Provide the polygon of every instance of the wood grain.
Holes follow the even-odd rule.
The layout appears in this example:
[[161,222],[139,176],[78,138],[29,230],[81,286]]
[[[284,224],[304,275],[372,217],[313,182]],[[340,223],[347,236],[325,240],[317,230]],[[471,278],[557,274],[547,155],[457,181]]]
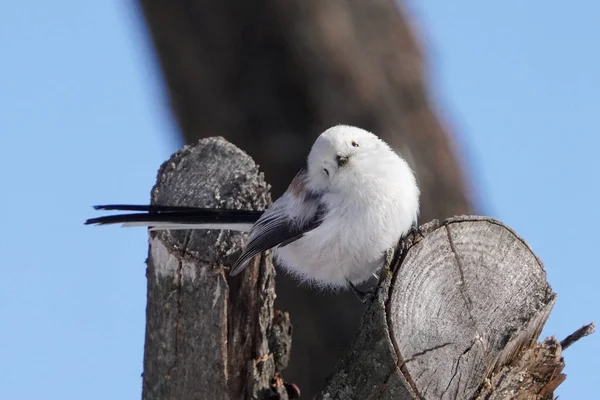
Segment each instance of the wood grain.
[[[137,0],[148,27],[165,82],[165,98],[179,127],[178,138],[182,143],[194,144],[200,138],[221,135],[251,155],[272,185],[275,198],[281,194],[301,167],[316,136],[326,128],[339,123],[354,124],[377,134],[403,155],[415,171],[422,191],[421,214],[423,221],[473,212],[473,197],[453,132],[431,94],[427,61],[410,14],[406,11],[401,0],[257,0],[253,1],[175,0]],[[351,294],[318,293],[300,287],[291,279],[278,275],[279,306],[293,314],[298,333],[294,346],[296,351],[287,372],[308,397],[316,393],[355,334],[364,309]]]
[[[256,258],[242,278],[227,279],[226,269],[241,252],[242,234],[226,231],[169,231],[150,234],[150,250],[147,264],[148,292],[146,338],[144,358],[143,399],[223,399],[264,398],[279,391],[282,399],[287,398],[282,382],[277,380],[278,370],[285,366],[291,341],[289,324],[274,324],[274,268],[268,255]],[[201,140],[196,147],[187,147],[176,153],[160,168],[152,196],[152,204],[253,209],[263,210],[270,202],[267,185],[250,157],[220,137]]]
[[533,347],[555,301],[555,295],[547,282],[543,265],[520,237],[495,219],[481,217],[455,217],[440,224],[433,222],[424,227],[425,237],[410,248],[394,271],[384,274],[378,296],[363,318],[362,325],[349,353],[342,360],[317,399],[467,399],[478,395],[489,376],[509,364],[525,350]]
[[[389,253],[376,297],[364,313],[355,340],[337,365],[317,399],[512,399],[551,400],[555,389],[565,378],[560,343],[551,337],[538,345],[537,339],[555,301],[542,264],[522,238],[498,221],[484,217],[463,216],[449,219],[440,224],[436,219],[420,228],[425,236],[409,239],[407,248],[397,257]],[[258,256],[246,271],[238,277],[227,278],[227,269],[241,252],[242,234],[225,231],[174,231],[170,232],[151,232],[147,272],[148,296],[143,388],[143,399],[288,399],[288,393],[280,374],[292,355],[290,316],[274,310],[274,270],[269,254]],[[252,209],[264,209],[270,202],[267,185],[250,157],[222,138],[209,138],[176,153],[160,168],[152,196],[153,204]]]

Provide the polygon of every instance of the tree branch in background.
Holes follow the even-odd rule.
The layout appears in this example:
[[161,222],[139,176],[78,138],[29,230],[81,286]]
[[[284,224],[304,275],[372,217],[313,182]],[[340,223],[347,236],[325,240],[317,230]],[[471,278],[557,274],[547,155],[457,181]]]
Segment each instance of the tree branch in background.
[[[451,137],[438,118],[429,97],[425,63],[407,17],[396,1],[330,0],[273,0],[241,1],[178,0],[166,2],[157,0],[138,0],[151,34],[165,78],[171,106],[186,143],[195,143],[199,138],[216,135],[223,136],[249,153],[257,162],[273,186],[274,196],[282,193],[305,159],[315,137],[327,127],[340,123],[354,124],[374,132],[400,151],[415,170],[422,192],[422,220],[469,213],[472,209],[469,192]],[[279,307],[290,312],[295,324],[294,351],[287,374],[309,396],[315,394],[356,332],[364,308],[349,294],[322,294],[297,287],[295,282],[281,276],[277,278]]]

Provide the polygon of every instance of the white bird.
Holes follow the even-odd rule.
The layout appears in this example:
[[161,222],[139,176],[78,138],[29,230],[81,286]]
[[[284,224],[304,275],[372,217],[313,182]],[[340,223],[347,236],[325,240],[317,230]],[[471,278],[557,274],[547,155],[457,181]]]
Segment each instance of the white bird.
[[120,223],[125,226],[148,226],[153,230],[194,229],[229,229],[249,232],[249,240],[243,252],[230,271],[230,275],[239,274],[253,257],[272,248],[276,264],[300,280],[322,287],[339,288],[350,287],[359,293],[355,286],[366,281],[383,265],[386,252],[417,227],[420,192],[413,172],[406,161],[377,136],[357,127],[338,125],[323,132],[316,140],[309,154],[306,167],[297,174],[284,194],[264,212],[186,207],[110,205],[95,207],[104,210],[141,211],[145,213],[106,216],[87,220],[85,224],[105,224]]

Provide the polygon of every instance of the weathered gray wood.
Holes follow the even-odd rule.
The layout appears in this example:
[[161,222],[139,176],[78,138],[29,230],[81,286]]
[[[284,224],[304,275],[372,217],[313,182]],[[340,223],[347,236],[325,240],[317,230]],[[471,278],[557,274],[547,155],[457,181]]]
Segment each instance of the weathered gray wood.
[[433,222],[424,227],[425,237],[407,250],[395,272],[384,272],[381,289],[363,318],[360,330],[349,352],[340,362],[318,399],[469,399],[481,391],[488,377],[514,360],[535,343],[555,301],[555,295],[547,282],[543,266],[523,240],[497,220],[479,217],[455,217],[440,224]]
[[562,371],[565,366],[562,352],[582,338],[595,332],[593,322],[577,330],[559,343],[554,337],[547,338],[542,342],[524,350],[516,357],[496,371],[485,381],[477,398],[483,400],[502,400],[506,399],[527,400],[554,400],[553,392],[567,377]]
[[[263,398],[272,393],[272,382],[283,400],[287,397],[277,371],[285,366],[289,352],[290,334],[289,320],[279,315],[274,325],[274,269],[269,256],[258,257],[241,277],[228,279],[224,268],[232,264],[241,249],[242,237],[239,233],[220,231],[175,231],[151,233],[147,273],[148,287],[146,339],[144,358],[143,399],[226,399]],[[155,186],[152,191],[152,203],[158,204],[251,209],[264,209],[269,203],[268,186],[250,157],[221,138],[203,139],[196,147],[187,147],[176,153],[160,168]]]
[[[498,221],[482,217],[456,217],[439,224],[436,220],[422,227],[425,236],[409,247],[399,259],[388,259],[389,268],[383,271],[380,290],[363,317],[360,330],[350,350],[341,360],[318,399],[455,399],[459,398],[551,400],[554,389],[564,380],[560,343],[551,338],[539,344],[535,343],[554,303],[555,296],[547,282],[543,266],[524,241]],[[274,311],[274,269],[268,253],[257,258],[243,275],[230,279],[225,272],[241,251],[242,235],[233,232],[176,231],[151,233],[147,272],[148,284],[147,326],[144,362],[143,399],[288,399],[288,394],[279,373],[286,365],[290,355],[291,327],[288,314]],[[268,186],[250,157],[221,138],[210,138],[176,153],[160,169],[152,195],[153,204],[262,209],[269,204]],[[594,330],[591,324],[562,341],[567,344]]]
[[[452,135],[452,125],[439,118],[436,105],[430,99],[426,57],[411,25],[411,17],[400,0],[228,0],[136,0],[147,22],[165,80],[166,91],[182,141],[188,144],[217,133],[248,152],[261,167],[276,196],[283,192],[300,167],[304,166],[308,152],[317,134],[335,123],[350,123],[371,130],[404,155],[415,170],[422,190],[421,214],[424,221],[472,212],[472,197]],[[308,290],[284,275],[277,275],[278,304],[292,314],[298,334],[294,341],[295,354],[286,373],[309,396],[317,392],[354,336],[364,309],[350,293],[331,294]]]
[[554,337],[546,339],[542,342],[524,350],[519,356],[505,365],[484,382],[482,389],[477,398],[483,400],[503,400],[507,399],[522,400],[551,400],[555,399],[553,392],[567,377],[562,372],[565,365],[562,355],[561,346]]

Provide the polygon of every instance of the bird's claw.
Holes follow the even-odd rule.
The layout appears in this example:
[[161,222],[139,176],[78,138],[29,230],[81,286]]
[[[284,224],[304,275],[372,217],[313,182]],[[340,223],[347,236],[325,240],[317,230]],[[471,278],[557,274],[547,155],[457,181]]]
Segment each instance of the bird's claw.
[[406,235],[400,239],[399,246],[400,254],[404,254],[410,246],[408,244],[413,245],[417,243],[421,240],[425,238],[423,231],[421,230],[419,226],[413,225]]
[[413,225],[410,230],[408,236],[412,235],[412,239],[413,243],[416,243],[417,241],[417,237],[421,237],[418,239],[421,240],[425,238],[425,236],[423,232],[420,227],[421,226]]
[[374,300],[376,296],[377,290],[379,289],[379,285],[373,286],[367,290],[361,290],[349,280],[347,280],[348,285],[352,290],[358,299],[363,303],[367,303]]

